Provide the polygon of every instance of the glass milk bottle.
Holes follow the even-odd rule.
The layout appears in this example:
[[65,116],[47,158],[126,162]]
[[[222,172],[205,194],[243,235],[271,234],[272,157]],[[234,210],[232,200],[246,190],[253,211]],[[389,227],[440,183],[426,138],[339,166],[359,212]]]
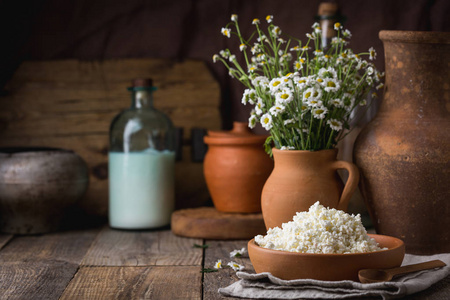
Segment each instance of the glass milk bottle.
[[152,94],[156,89],[152,83],[152,79],[136,79],[128,89],[132,94],[131,106],[122,112],[113,119],[110,130],[109,171],[109,227],[120,229],[145,229],[161,227],[169,224],[171,215],[175,205],[174,186],[175,148],[175,131],[171,120],[164,114],[153,107],[153,98]]

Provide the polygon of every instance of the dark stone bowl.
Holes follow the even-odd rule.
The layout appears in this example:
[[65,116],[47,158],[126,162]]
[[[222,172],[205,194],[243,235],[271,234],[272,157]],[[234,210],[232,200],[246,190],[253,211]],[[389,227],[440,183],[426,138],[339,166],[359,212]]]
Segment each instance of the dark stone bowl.
[[58,230],[67,209],[73,205],[84,195],[89,183],[88,169],[84,160],[73,151],[54,148],[44,148],[0,148],[0,231],[7,233],[20,234],[34,234],[50,232]]

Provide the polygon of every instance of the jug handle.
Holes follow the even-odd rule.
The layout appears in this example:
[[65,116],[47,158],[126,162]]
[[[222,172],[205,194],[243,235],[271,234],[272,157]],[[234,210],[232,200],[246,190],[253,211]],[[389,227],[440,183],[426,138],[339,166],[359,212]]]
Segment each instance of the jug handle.
[[346,161],[338,160],[333,163],[333,166],[336,170],[343,169],[347,170],[349,175],[341,196],[337,207],[338,209],[346,211],[350,200],[352,196],[358,185],[360,176],[358,167],[354,164]]

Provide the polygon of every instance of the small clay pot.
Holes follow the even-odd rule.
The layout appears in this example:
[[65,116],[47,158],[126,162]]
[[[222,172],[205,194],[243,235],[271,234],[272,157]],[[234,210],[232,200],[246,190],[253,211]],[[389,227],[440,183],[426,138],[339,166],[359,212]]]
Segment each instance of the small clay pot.
[[208,135],[203,138],[208,147],[204,162],[204,173],[208,189],[215,207],[219,211],[237,213],[254,213],[261,212],[261,192],[265,183],[273,168],[273,161],[265,151],[263,146],[267,136],[257,135],[253,134],[249,129],[246,123],[234,122],[234,128],[230,131],[208,131]]
[[76,203],[84,194],[88,186],[88,170],[85,162],[74,152],[62,149],[44,148],[0,148],[0,231],[15,234],[33,234],[50,232],[58,229],[67,208]]

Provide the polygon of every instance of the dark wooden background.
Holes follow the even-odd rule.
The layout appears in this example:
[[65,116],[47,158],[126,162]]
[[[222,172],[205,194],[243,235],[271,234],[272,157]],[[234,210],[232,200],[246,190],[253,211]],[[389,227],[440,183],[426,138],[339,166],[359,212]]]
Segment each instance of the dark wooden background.
[[[176,94],[182,109],[204,106],[201,101],[208,102],[208,113],[198,114],[191,120],[184,119],[182,125],[189,129],[197,126],[210,129],[230,129],[233,121],[247,121],[250,107],[241,105],[242,88],[236,80],[230,79],[224,65],[212,63],[212,55],[225,48],[238,49],[237,39],[226,39],[219,30],[230,21],[231,14],[238,14],[242,32],[249,34],[254,27],[250,21],[256,17],[262,20],[269,14],[274,15],[274,23],[280,26],[285,33],[302,38],[311,28],[321,0],[135,0],[119,1],[97,0],[32,0],[28,1],[0,0],[0,103],[0,145],[9,146],[13,143],[68,147],[77,144],[80,149],[76,148],[88,162],[91,173],[91,184],[85,208],[101,215],[106,215],[107,157],[107,127],[113,115],[128,105],[127,92],[123,89],[134,74],[133,59],[153,59],[167,61],[145,69],[144,74],[155,77],[162,84],[157,101],[160,107],[168,109],[172,106],[169,98]],[[450,0],[341,0],[336,1],[347,20],[344,25],[354,34],[350,46],[357,52],[367,51],[372,45],[378,52],[376,64],[380,70],[384,70],[383,44],[378,37],[379,30],[450,31]],[[40,116],[42,121],[49,111],[58,111],[64,101],[66,109],[75,104],[67,100],[79,99],[77,110],[66,115],[81,111],[92,116],[94,122],[83,124],[87,131],[101,133],[102,137],[91,144],[78,143],[72,139],[75,128],[61,127],[70,131],[62,145],[52,123],[32,123]],[[184,145],[185,158],[178,166],[178,176],[185,184],[182,206],[195,206],[203,203],[208,197],[202,173],[202,166],[189,160],[189,145]],[[350,138],[350,142],[340,146],[341,159],[351,160],[351,148],[361,125]],[[96,76],[117,63],[123,65],[119,76]],[[364,211],[362,200],[351,202],[359,204],[355,212]],[[200,98],[195,91],[203,87],[205,91]],[[39,138],[44,135],[51,136],[53,142]],[[95,93],[82,94],[94,90],[105,96],[97,97]],[[39,66],[38,62],[42,62],[41,73],[33,69]],[[56,71],[65,68],[61,79]],[[266,133],[260,128],[256,128],[255,133]],[[64,85],[68,90],[71,94],[64,95]],[[202,118],[210,123],[196,122]],[[100,100],[108,101],[92,103],[93,99]],[[179,74],[171,74],[171,70],[178,70]],[[104,103],[105,107],[91,108]],[[188,90],[191,96],[183,98]],[[51,80],[41,74],[46,73]],[[86,83],[91,77],[96,79]]]
[[[205,61],[221,84],[221,110],[224,128],[230,128],[232,121],[247,121],[250,108],[240,105],[242,87],[236,82],[229,79],[225,68],[219,64],[214,65],[210,60],[213,54],[226,47],[237,49],[236,43],[220,35],[220,28],[229,22],[231,13],[237,13],[244,32],[252,29],[251,20],[256,17],[263,19],[268,14],[274,15],[274,22],[282,28],[284,32],[299,37],[310,31],[320,0],[141,0],[114,1],[102,0],[32,0],[28,1],[2,0],[0,4],[0,36],[2,40],[0,50],[0,86],[3,86],[23,60],[41,60],[74,58],[84,60],[98,60],[116,58],[166,58],[178,60],[197,59]],[[381,30],[395,30],[450,31],[450,0],[341,0],[336,2],[340,5],[342,14],[348,18],[345,25],[353,34],[351,45],[354,50],[361,52],[373,46],[378,50],[377,67],[384,70],[383,48],[377,34]]]

